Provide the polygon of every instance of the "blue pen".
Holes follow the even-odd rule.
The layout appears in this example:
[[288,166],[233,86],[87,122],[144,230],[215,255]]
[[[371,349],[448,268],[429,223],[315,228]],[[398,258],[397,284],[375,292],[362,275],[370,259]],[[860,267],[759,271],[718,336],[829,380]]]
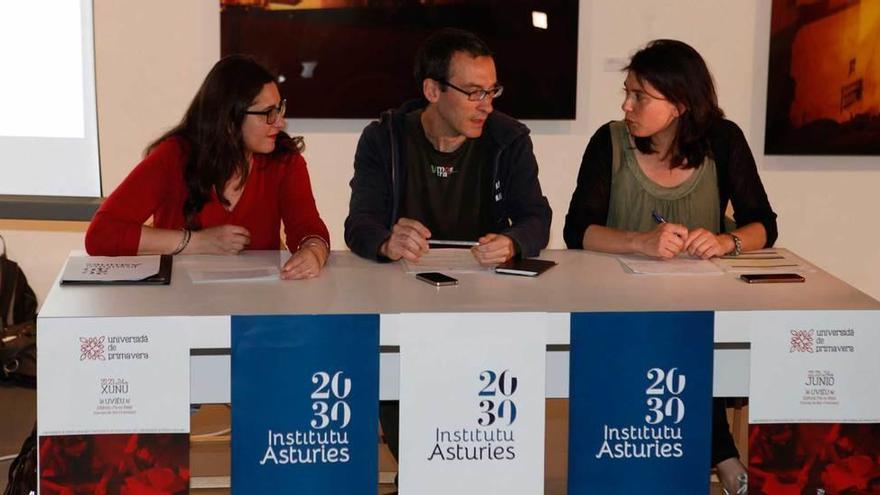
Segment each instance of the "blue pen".
[[659,224],[667,223],[667,220],[659,213],[655,210],[652,210],[651,214],[654,221]]
[[[655,210],[654,211],[653,209],[651,214],[654,221],[658,224],[663,224],[668,223],[664,216],[663,216]],[[675,233],[678,237],[684,240],[686,238],[683,236],[679,233]]]

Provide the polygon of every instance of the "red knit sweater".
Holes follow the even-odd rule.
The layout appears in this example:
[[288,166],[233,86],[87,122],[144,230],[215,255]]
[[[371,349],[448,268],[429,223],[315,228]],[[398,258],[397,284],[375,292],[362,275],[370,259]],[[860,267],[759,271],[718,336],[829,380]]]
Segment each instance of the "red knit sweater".
[[[305,161],[300,154],[292,152],[279,157],[256,154],[240,198],[231,211],[226,210],[214,193],[198,215],[202,229],[227,224],[237,225],[248,229],[251,235],[249,249],[260,250],[272,250],[281,248],[280,226],[283,221],[287,243],[291,251],[295,251],[304,238],[316,236],[329,242],[329,233],[316,208]],[[152,227],[181,230],[184,226],[183,205],[187,195],[183,174],[186,158],[185,143],[179,138],[170,138],[163,141],[139,164],[101,205],[91,222],[85,237],[86,250],[92,255],[133,255],[137,253],[142,226],[149,218],[153,218]]]

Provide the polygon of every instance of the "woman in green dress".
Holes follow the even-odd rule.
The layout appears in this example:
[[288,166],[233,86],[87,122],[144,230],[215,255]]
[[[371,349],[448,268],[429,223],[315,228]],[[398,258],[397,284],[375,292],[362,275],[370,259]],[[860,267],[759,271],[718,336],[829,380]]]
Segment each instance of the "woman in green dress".
[[[635,54],[626,68],[623,104],[624,120],[605,124],[593,135],[585,151],[564,227],[564,237],[568,247],[612,253],[640,254],[660,258],[670,258],[684,254],[704,259],[772,246],[777,236],[776,216],[770,205],[746,139],[737,125],[726,119],[718,104],[712,76],[700,54],[686,43],[673,40],[655,40]],[[713,430],[712,463],[717,466],[722,485],[732,494],[739,491],[737,479],[745,474],[727,424],[723,401],[716,399],[713,409]],[[733,210],[733,222],[725,221],[730,205]]]

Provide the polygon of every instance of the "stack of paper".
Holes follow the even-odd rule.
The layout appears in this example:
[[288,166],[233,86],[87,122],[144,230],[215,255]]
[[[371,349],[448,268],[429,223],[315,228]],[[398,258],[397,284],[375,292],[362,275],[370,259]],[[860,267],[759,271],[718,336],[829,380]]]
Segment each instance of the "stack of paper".
[[735,256],[724,256],[716,259],[716,263],[727,272],[738,273],[785,273],[814,271],[807,264],[790,253],[777,250],[763,250],[739,254],[741,255]]
[[454,273],[488,272],[492,269],[481,266],[476,260],[470,250],[466,249],[444,248],[431,248],[428,253],[423,256],[416,263],[404,260],[404,266],[407,273],[433,272]]
[[722,269],[710,261],[694,258],[687,256],[681,256],[668,260],[645,257],[646,256],[624,256],[618,258],[628,271],[634,274],[645,275],[720,275],[724,273]]
[[281,260],[275,259],[257,259],[243,256],[233,257],[197,256],[183,258],[180,264],[186,271],[193,284],[217,283],[258,282],[278,281],[280,277],[280,267],[290,254],[281,251]]

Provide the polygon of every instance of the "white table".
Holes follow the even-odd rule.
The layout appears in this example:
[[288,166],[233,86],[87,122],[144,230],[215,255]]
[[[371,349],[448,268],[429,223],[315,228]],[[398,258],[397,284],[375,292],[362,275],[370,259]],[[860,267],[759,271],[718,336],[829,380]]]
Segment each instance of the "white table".
[[750,313],[768,310],[880,310],[880,303],[822,270],[807,273],[805,284],[745,284],[732,274],[697,276],[638,276],[626,273],[615,256],[582,251],[546,250],[540,257],[557,261],[560,265],[536,278],[505,276],[488,273],[458,274],[459,286],[435,288],[416,280],[395,263],[375,263],[346,252],[334,252],[322,276],[312,280],[193,284],[186,272],[195,267],[216,263],[266,265],[277,265],[279,252],[248,252],[234,258],[202,256],[177,256],[171,286],[61,286],[56,283],[40,311],[40,319],[59,318],[163,316],[193,316],[186,328],[180,328],[180,343],[191,348],[191,402],[196,403],[219,403],[230,402],[229,316],[264,314],[334,314],[377,313],[381,315],[381,398],[396,399],[398,386],[397,314],[415,312],[546,312],[551,321],[548,337],[547,397],[568,397],[568,374],[569,312],[619,311],[716,311],[715,396],[748,396],[750,332]]

